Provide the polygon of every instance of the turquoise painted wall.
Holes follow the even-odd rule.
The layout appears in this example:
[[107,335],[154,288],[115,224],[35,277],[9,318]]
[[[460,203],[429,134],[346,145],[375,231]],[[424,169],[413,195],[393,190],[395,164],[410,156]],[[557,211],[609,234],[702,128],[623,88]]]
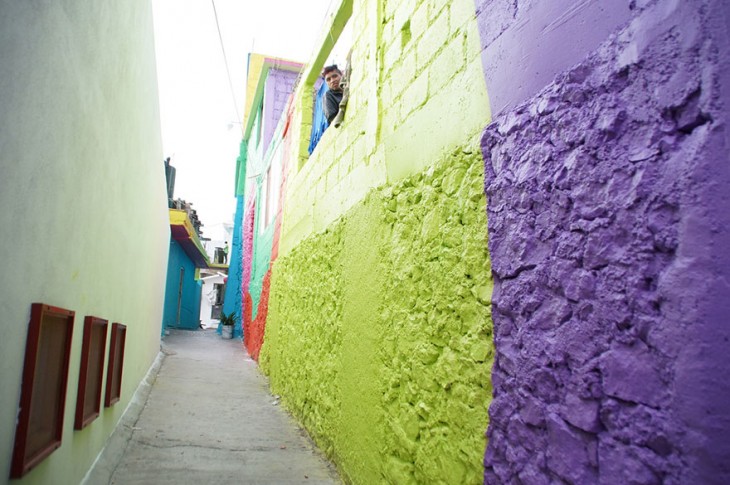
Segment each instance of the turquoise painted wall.
[[[176,240],[171,240],[167,276],[163,322],[163,328],[177,328],[195,330],[199,328],[200,301],[202,282],[195,279],[196,267]],[[180,322],[177,322],[178,297],[180,286],[181,270],[183,275],[182,288],[182,295],[180,309]]]
[[[242,300],[242,274],[243,270],[242,263],[242,222],[244,210],[243,195],[238,195],[234,223],[233,235],[230,253],[230,259],[224,299],[223,310],[226,314],[234,313],[237,319],[234,328],[234,337],[242,337],[242,332],[241,306]],[[219,327],[218,331],[220,334],[221,330]]]

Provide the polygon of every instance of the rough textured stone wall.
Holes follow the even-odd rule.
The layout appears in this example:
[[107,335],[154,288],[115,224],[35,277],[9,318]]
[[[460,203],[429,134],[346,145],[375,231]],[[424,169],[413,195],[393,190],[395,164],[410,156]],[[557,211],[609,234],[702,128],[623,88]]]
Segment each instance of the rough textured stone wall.
[[255,206],[255,196],[252,196],[246,204],[242,226],[242,265],[241,292],[241,323],[243,332],[244,344],[250,354],[252,349],[248,348],[250,343],[247,337],[250,333],[250,328],[252,320],[253,303],[250,292],[250,283],[252,271],[253,247],[255,220],[254,221]]
[[489,119],[486,91],[481,75],[479,40],[472,0],[365,0],[354,2],[342,1],[322,33],[330,41],[348,19],[352,26],[352,92],[343,126],[327,130],[311,157],[307,157],[311,124],[311,86],[327,53],[321,51],[305,72],[294,99],[294,114],[286,132],[299,143],[285,159],[287,187],[281,237],[281,255],[272,266],[270,299],[260,363],[271,378],[272,387],[338,465],[347,481],[355,483],[482,483],[485,430],[490,394],[489,371],[492,359],[489,302],[491,288],[486,243],[486,212],[483,191],[483,162],[478,146],[479,135]]
[[484,429],[491,390],[489,376],[492,357],[489,297],[491,290],[485,235],[485,199],[482,192],[482,161],[477,149],[459,149],[430,169],[374,191],[322,233],[305,239],[299,246],[275,262],[265,342],[260,363],[270,377],[273,391],[283,396],[285,404],[297,416],[328,455],[334,457],[346,478],[354,483],[481,483],[483,474]]
[[[487,94],[481,75],[480,49],[473,0],[359,0],[352,3],[352,68],[351,94],[344,123],[340,128],[326,131],[311,156],[307,158],[311,125],[312,95],[302,91],[306,83],[302,83],[296,94],[297,119],[307,112],[302,121],[291,126],[295,138],[302,140],[298,163],[293,163],[286,205],[281,251],[284,255],[306,237],[321,232],[362,199],[371,189],[423,171],[455,147],[460,146],[478,135],[489,120]],[[320,71],[314,64],[308,68]],[[326,25],[324,35],[330,35]]]
[[[730,329],[727,325],[730,227],[727,115],[729,83],[727,3],[716,1],[666,1],[624,1],[615,8],[628,8],[633,18],[606,38],[602,45],[520,104],[505,107],[484,132],[482,146],[486,164],[490,253],[495,281],[493,305],[496,350],[485,479],[489,483],[727,483],[730,479],[730,443],[725,435],[730,427],[730,389],[726,377]],[[485,10],[498,3],[486,1]]]
[[384,382],[385,437],[383,441],[388,450],[384,467],[385,483],[435,483],[466,484],[481,481],[481,452],[485,446],[483,432],[491,391],[489,376],[493,353],[489,304],[492,287],[485,244],[485,202],[480,192],[483,173],[476,153],[458,151],[451,155],[448,165],[427,171],[384,191],[385,221],[389,228],[383,281],[380,320],[384,328],[381,343],[382,368],[376,377]]

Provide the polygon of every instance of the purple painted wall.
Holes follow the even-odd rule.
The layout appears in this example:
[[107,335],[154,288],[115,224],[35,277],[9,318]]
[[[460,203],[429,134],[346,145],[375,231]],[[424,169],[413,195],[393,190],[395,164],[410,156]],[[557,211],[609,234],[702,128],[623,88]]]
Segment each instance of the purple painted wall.
[[596,49],[608,36],[631,18],[632,11],[629,6],[630,1],[572,0],[527,1],[506,0],[476,0],[478,26],[482,41],[482,58],[492,113],[496,115],[532,97],[558,74],[574,65]]
[[269,72],[265,87],[264,99],[263,128],[263,146],[268,147],[281,116],[286,105],[287,100],[293,89],[294,84],[298,76],[298,72],[272,68]]
[[597,2],[477,0],[484,69],[495,118],[483,135],[490,250],[494,275],[493,316],[497,354],[493,373],[494,399],[490,409],[485,477],[487,483],[687,483],[730,483],[730,324],[730,138],[726,129],[730,104],[729,9],[723,0],[644,0]]

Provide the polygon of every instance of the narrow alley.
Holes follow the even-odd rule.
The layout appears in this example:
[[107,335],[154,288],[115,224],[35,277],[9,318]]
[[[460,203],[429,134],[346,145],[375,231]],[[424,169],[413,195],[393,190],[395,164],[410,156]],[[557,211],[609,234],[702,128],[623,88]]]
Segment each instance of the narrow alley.
[[152,386],[142,384],[140,391],[99,459],[86,478],[86,484],[221,484],[232,483],[331,484],[340,483],[333,466],[325,460],[312,442],[269,392],[267,380],[243,350],[240,340],[224,340],[213,330],[187,331],[171,330],[171,334],[165,338],[161,357],[148,378]]
[[0,287],[0,485],[234,484],[463,485],[730,484],[730,0],[357,0],[51,1],[0,1],[0,245],[5,279]]

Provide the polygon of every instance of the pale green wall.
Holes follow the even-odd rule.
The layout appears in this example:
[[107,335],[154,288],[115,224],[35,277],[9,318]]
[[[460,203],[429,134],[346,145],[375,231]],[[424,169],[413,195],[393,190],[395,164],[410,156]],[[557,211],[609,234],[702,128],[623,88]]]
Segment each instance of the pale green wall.
[[[0,343],[0,374],[4,392],[0,393],[0,482],[8,477],[19,397],[30,303],[43,302],[76,311],[64,424],[63,445],[23,478],[22,483],[79,483],[101,449],[158,352],[169,234],[160,133],[151,10],[149,1],[95,2],[75,1],[2,2],[0,21],[0,104],[4,110],[0,122],[0,220],[4,275],[0,289],[0,313],[3,322]],[[128,325],[121,399],[81,432],[73,430],[83,317],[90,314]]]

